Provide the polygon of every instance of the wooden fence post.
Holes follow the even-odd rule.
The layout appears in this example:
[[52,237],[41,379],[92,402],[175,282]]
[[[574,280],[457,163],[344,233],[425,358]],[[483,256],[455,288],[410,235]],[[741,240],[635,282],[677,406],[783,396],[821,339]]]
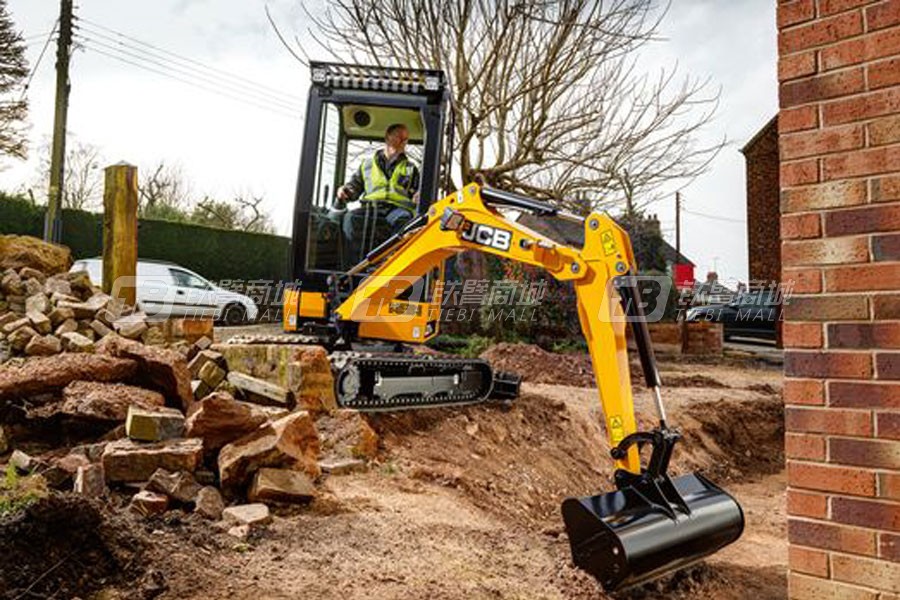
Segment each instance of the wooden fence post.
[[[135,279],[138,253],[137,248],[137,235],[138,181],[137,168],[124,162],[105,168],[105,175],[103,233],[103,291],[130,306],[134,306],[136,299]],[[130,278],[114,286],[115,282],[121,277]]]

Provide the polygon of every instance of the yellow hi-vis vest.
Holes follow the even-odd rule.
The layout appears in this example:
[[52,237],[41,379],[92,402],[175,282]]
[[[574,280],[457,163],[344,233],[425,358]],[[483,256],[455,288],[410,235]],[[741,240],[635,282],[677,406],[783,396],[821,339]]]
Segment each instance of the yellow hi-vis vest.
[[360,167],[362,177],[365,187],[361,200],[366,201],[385,201],[397,206],[414,212],[415,205],[410,196],[407,188],[400,183],[400,178],[406,178],[408,161],[404,158],[400,163],[396,165],[389,181],[373,156],[363,161]]

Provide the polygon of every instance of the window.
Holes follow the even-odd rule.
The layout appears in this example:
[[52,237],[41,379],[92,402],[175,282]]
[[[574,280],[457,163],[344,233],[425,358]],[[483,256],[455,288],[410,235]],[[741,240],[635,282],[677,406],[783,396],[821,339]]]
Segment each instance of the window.
[[205,290],[212,289],[209,283],[197,276],[186,271],[178,269],[169,269],[171,276],[172,276],[176,286],[190,288]]

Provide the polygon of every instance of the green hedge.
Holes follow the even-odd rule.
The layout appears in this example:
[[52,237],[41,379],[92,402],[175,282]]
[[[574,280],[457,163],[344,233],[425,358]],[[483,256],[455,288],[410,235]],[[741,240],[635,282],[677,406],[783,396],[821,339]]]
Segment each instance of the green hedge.
[[[157,220],[139,219],[138,248],[140,258],[170,261],[193,270],[211,280],[289,280],[289,239],[279,236],[223,230],[196,225]],[[83,211],[65,209],[62,216],[63,224],[62,242],[72,250],[75,259],[95,257],[102,255],[102,215]],[[29,200],[0,193],[0,234],[16,234],[40,237],[43,231],[44,207],[33,205]]]

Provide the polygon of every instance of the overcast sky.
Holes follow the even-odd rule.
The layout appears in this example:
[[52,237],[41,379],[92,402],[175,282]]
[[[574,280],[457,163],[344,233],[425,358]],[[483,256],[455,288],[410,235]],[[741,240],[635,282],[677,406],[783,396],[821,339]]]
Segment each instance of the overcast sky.
[[[69,131],[78,140],[99,146],[107,164],[125,161],[146,168],[161,161],[182,166],[196,193],[228,198],[239,192],[262,194],[279,232],[289,236],[306,89],[306,71],[283,48],[267,23],[264,7],[267,3],[283,31],[302,34],[305,28],[299,0],[157,0],[153,2],[123,2],[119,0],[82,0],[76,8],[82,42],[72,61]],[[678,67],[682,73],[708,78],[722,89],[720,110],[705,134],[710,140],[727,136],[730,142],[706,174],[683,191],[682,251],[697,263],[698,278],[715,266],[723,279],[747,279],[744,160],[739,150],[777,111],[775,0],[674,0],[661,32],[665,38],[646,55],[647,65]],[[52,44],[38,67],[29,90],[31,133],[34,149],[52,133],[55,49]],[[7,0],[13,18],[28,40],[28,57],[33,66],[60,10],[58,0]],[[34,151],[29,162],[6,165],[0,173],[0,189],[15,189],[35,182],[38,159]],[[650,208],[660,216],[667,239],[674,244],[674,203],[673,199]],[[182,57],[219,69],[200,79],[187,74],[194,63],[181,61],[182,72],[172,66]],[[149,52],[160,57],[157,65],[142,63],[157,73],[132,65]]]

